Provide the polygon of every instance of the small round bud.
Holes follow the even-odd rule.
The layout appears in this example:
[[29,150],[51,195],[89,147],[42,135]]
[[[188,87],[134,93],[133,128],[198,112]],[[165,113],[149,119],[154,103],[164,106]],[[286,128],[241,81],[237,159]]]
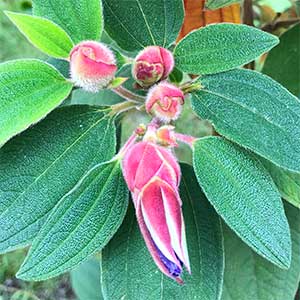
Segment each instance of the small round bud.
[[70,54],[70,63],[71,77],[75,84],[75,85],[80,87],[87,91],[96,92],[102,89],[107,87],[114,77],[117,70],[116,61],[113,52],[107,47],[103,44],[98,42],[92,41],[84,41],[75,46],[72,50]]
[[157,129],[156,134],[157,138],[157,142],[161,145],[167,147],[177,147],[178,145],[176,141],[176,137],[174,131],[174,126],[166,125],[163,126]]
[[166,82],[163,82],[151,88],[148,93],[145,106],[146,106],[146,111],[151,114],[158,118],[162,121],[167,123],[178,118],[182,110],[182,107],[184,103],[184,95],[182,91],[176,86]]
[[159,81],[167,78],[169,74],[170,74],[174,67],[174,59],[172,53],[166,49],[158,46],[148,46],[138,54],[133,64],[132,73],[134,78],[140,86],[147,88]]

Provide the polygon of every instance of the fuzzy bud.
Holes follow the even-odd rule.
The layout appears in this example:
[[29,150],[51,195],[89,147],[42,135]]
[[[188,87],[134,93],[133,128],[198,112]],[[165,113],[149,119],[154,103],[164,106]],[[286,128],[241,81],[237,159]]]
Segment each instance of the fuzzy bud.
[[166,125],[161,127],[156,131],[157,140],[160,145],[167,147],[177,147],[178,145],[176,141],[176,138],[174,130],[174,126]]
[[181,208],[182,202],[178,191],[181,174],[179,164],[171,151],[152,142],[144,141],[132,146],[126,153],[122,162],[122,168],[124,177],[132,196],[136,211],[136,214],[139,226],[149,251],[158,267],[163,273],[182,284],[181,276],[184,264],[190,273],[190,266],[185,234],[185,227]]
[[149,90],[146,101],[146,111],[151,114],[158,118],[162,121],[167,123],[178,118],[182,110],[182,107],[184,103],[184,95],[182,91],[176,86],[166,82],[162,82]]
[[146,88],[151,86],[157,82],[166,79],[173,69],[174,67],[174,61],[173,54],[168,50],[164,48],[157,46],[148,46],[138,54],[133,65],[132,72],[133,76],[139,85]]
[[71,77],[75,84],[75,85],[80,87],[87,91],[96,92],[102,89],[107,87],[114,77],[117,70],[116,61],[113,52],[107,47],[103,44],[98,42],[92,41],[84,41],[75,46],[72,50],[70,54],[70,63]]

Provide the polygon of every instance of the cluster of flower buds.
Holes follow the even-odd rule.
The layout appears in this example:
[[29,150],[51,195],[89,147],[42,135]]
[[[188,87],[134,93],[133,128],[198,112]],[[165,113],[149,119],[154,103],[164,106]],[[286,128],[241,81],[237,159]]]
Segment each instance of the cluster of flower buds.
[[[176,86],[165,81],[174,68],[174,59],[172,53],[167,49],[157,46],[148,46],[136,56],[132,66],[132,74],[137,83],[144,88],[151,88],[148,93],[145,105],[147,112],[157,118],[166,123],[177,119],[181,112],[184,101],[184,93]],[[116,60],[112,51],[105,45],[101,43],[93,41],[84,41],[75,46],[70,53],[70,65],[71,77],[75,85],[80,87],[89,92],[98,92],[100,89],[107,88],[114,78],[117,70]]]
[[[146,48],[137,55],[132,66],[132,74],[140,88],[149,89],[145,102],[145,111],[154,117],[152,121],[148,127],[140,126],[120,151],[120,156],[124,155],[122,163],[122,169],[124,177],[132,196],[140,229],[149,250],[155,262],[161,271],[178,282],[182,282],[181,277],[183,264],[190,273],[190,266],[186,242],[184,222],[181,207],[182,203],[179,194],[179,185],[181,177],[180,167],[172,151],[177,144],[173,126],[167,124],[177,119],[181,113],[184,102],[184,94],[180,88],[166,81],[174,66],[174,59],[171,52],[159,46],[151,46]],[[117,91],[112,82],[116,82],[115,76],[117,69],[116,60],[112,51],[102,43],[91,41],[85,41],[75,46],[70,53],[70,63],[71,77],[75,85],[80,87],[87,91],[96,92],[109,86]],[[126,95],[132,95],[128,90]],[[119,87],[118,92],[123,91]]]
[[[179,164],[170,149],[158,145],[152,138],[148,140],[146,132],[144,140],[136,143],[127,150],[124,157],[122,165],[123,174],[129,189],[131,191],[139,226],[149,251],[158,267],[163,273],[181,283],[182,266],[184,265],[190,273],[190,266],[186,242],[184,221],[181,209],[182,203],[178,191],[181,175]],[[171,128],[162,128],[160,134],[164,132],[168,141],[170,137],[166,132],[172,130]]]

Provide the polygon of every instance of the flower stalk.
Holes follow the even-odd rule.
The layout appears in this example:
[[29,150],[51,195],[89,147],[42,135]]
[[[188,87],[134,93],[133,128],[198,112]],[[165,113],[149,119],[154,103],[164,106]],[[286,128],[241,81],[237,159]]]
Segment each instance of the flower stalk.
[[140,104],[144,104],[145,102],[145,98],[142,96],[136,94],[130,91],[123,86],[121,84],[120,86],[110,89],[115,93],[128,101],[133,102]]

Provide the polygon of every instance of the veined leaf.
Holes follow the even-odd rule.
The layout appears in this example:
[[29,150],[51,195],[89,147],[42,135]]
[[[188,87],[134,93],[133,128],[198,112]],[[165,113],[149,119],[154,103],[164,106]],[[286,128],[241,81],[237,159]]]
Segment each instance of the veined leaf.
[[213,10],[218,9],[223,7],[228,6],[234,3],[238,3],[242,1],[240,0],[206,0],[205,4],[205,8],[208,9]]
[[194,147],[194,155],[193,160],[195,172],[199,183],[207,197],[218,213],[231,228],[236,232],[239,237],[259,254],[278,266],[282,268],[288,268],[291,260],[291,241],[288,223],[285,216],[281,199],[279,194],[270,176],[259,161],[255,159],[253,155],[242,148],[222,138],[216,137],[207,137],[196,141]]
[[222,236],[219,218],[207,201],[197,183],[191,167],[186,165],[182,165],[183,177],[181,185],[181,196],[183,203],[183,210],[186,228],[188,248],[192,271],[192,275],[183,274],[184,285],[180,285],[160,272],[148,252],[138,227],[132,204],[129,210],[124,222],[118,232],[102,252],[101,269],[101,278],[103,295],[106,300],[119,300],[123,299],[133,300],[148,299],[179,300],[183,299],[190,300],[195,299],[215,300],[220,298],[223,273],[223,255]]
[[192,101],[192,105],[195,112],[203,119],[210,119],[219,133],[271,161],[280,167],[300,173],[300,101],[279,84],[270,78],[254,71],[238,69],[224,73],[208,76],[204,76],[201,80],[203,89],[193,94]]
[[29,253],[17,274],[18,278],[29,280],[44,280],[51,277],[56,276],[69,270],[86,259],[97,251],[101,250],[109,241],[115,233],[121,224],[126,213],[128,200],[128,190],[122,174],[119,160],[115,160],[110,162],[99,164],[92,168],[78,183],[69,193],[65,195],[50,214],[47,220],[34,240]]
[[115,0],[103,0],[105,23],[105,28],[107,32],[118,44],[123,50],[132,51],[142,49],[147,46],[153,45],[157,45],[165,47],[169,46],[176,39],[182,24],[184,15],[183,4],[182,0],[157,0],[155,1],[143,0],[123,1]]
[[185,72],[195,74],[213,74],[232,69],[243,65],[250,62],[277,45],[279,41],[277,37],[250,26],[238,24],[223,23],[219,24],[209,25],[200,29],[193,31],[180,41],[175,48],[174,53],[177,68]]
[[39,121],[62,102],[69,94],[72,88],[72,84],[68,81],[54,68],[48,64],[38,60],[16,60],[0,64],[0,145],[3,144],[12,137],[28,128],[31,125]]
[[71,190],[88,170],[99,163],[111,159],[115,152],[115,127],[112,120],[107,117],[106,113],[101,111],[99,107],[95,107],[84,106],[72,106],[60,108],[51,113],[46,119],[10,141],[0,149],[0,252],[5,252],[30,243],[45,222],[49,213],[61,198]]
[[288,89],[295,95],[299,97],[300,95],[300,65],[299,61],[300,53],[300,45],[299,41],[300,31],[300,24],[297,24],[286,32],[279,38],[281,42],[279,46],[273,49],[268,55],[262,71],[264,73],[268,75],[280,83]]
[[75,269],[71,271],[71,277],[72,287],[76,294],[79,300],[104,300],[101,293],[100,276],[100,262],[97,258],[93,258],[80,265]]
[[261,159],[262,162],[265,167],[269,172],[272,178],[280,192],[282,197],[293,205],[299,208],[300,208],[300,174],[298,173],[291,172],[278,167],[269,161],[265,160],[266,159]]
[[48,55],[57,58],[68,58],[70,52],[73,47],[73,42],[64,30],[49,20],[39,17],[23,14],[10,12],[6,12],[6,14],[10,19],[18,28],[28,39],[34,46]]
[[285,204],[285,211],[291,228],[292,246],[292,260],[290,270],[283,270],[271,264],[257,255],[249,248],[231,231],[227,227],[223,227],[226,258],[225,259],[226,263],[223,293],[222,300],[265,300],[269,299],[276,300],[294,300],[300,278],[300,211],[289,204]]
[[65,1],[57,0],[33,0],[33,14],[37,16],[48,18],[57,24],[66,31],[74,42],[78,43],[84,40],[100,40],[103,29],[102,2],[98,0],[63,0]]

